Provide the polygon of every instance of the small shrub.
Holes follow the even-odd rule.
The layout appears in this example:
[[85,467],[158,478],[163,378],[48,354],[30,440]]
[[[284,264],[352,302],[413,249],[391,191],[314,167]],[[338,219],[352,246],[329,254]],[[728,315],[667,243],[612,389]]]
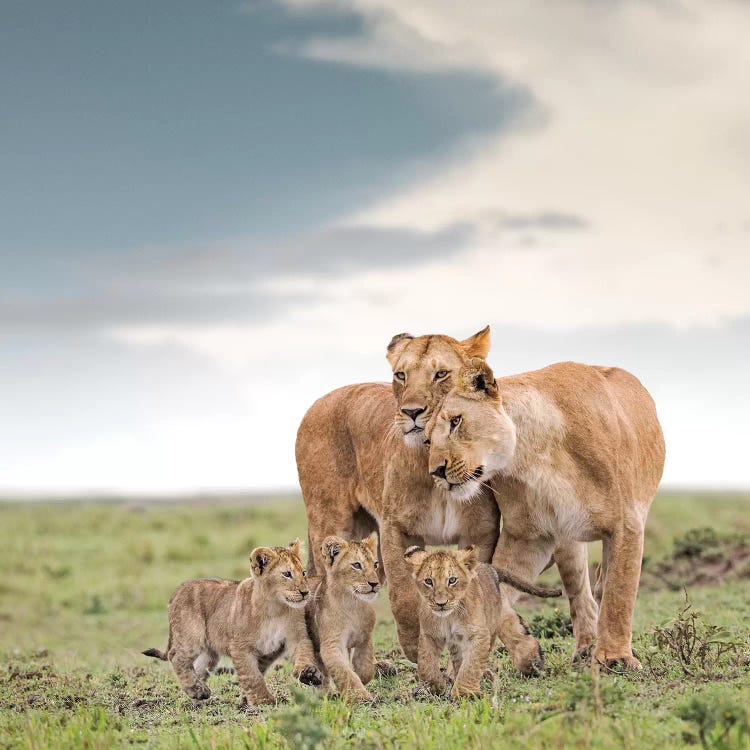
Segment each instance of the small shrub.
[[720,750],[746,747],[745,741],[750,739],[750,717],[747,707],[734,700],[703,695],[692,697],[679,708],[679,717],[694,725],[697,731],[684,733],[684,739],[688,742],[694,743],[699,740],[703,748]]
[[83,609],[83,614],[88,615],[93,615],[104,614],[107,610],[100,596],[95,593],[91,598],[88,606]]
[[556,606],[551,613],[543,613],[534,615],[528,623],[528,627],[535,638],[564,638],[573,635],[572,621],[568,613],[561,610]]
[[286,739],[290,747],[296,750],[313,750],[324,742],[330,734],[330,729],[321,723],[319,710],[321,703],[321,699],[317,693],[296,686],[291,688],[292,702],[277,713],[273,721],[274,728]]

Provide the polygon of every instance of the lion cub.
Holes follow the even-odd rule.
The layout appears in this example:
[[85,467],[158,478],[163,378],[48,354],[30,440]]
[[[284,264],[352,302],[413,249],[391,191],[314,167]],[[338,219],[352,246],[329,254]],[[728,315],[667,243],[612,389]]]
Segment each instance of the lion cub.
[[313,643],[320,654],[326,680],[332,679],[341,695],[348,699],[372,701],[373,697],[364,686],[373,678],[375,667],[372,634],[376,619],[373,603],[380,588],[377,554],[377,537],[374,532],[361,542],[349,541],[333,536],[327,537],[322,544],[325,572],[307,614],[308,626]]
[[213,578],[185,582],[175,592],[169,602],[169,638],[166,654],[154,648],[142,652],[148,656],[170,661],[185,694],[197,701],[211,697],[206,681],[221,656],[231,657],[245,700],[251,705],[276,703],[266,684],[264,674],[274,661],[283,656],[293,659],[295,676],[304,684],[321,685],[322,676],[316,665],[315,653],[306,629],[304,608],[308,602],[309,589],[300,557],[300,543],[298,538],[287,547],[259,547],[250,554],[252,577],[239,582]]
[[[440,668],[440,656],[446,646],[449,650],[455,679],[450,694],[451,698],[480,695],[480,678],[486,669],[495,638],[499,638],[513,655],[519,646],[516,633],[519,616],[509,607],[504,605],[499,583],[505,583],[538,596],[559,596],[561,591],[536,587],[484,563],[478,563],[476,549],[426,551],[419,547],[410,547],[403,556],[411,563],[416,584],[421,597],[419,617],[420,633],[418,648],[418,675],[437,693],[443,694],[449,685]],[[528,655],[538,671],[543,663],[540,649],[535,641],[536,654]]]

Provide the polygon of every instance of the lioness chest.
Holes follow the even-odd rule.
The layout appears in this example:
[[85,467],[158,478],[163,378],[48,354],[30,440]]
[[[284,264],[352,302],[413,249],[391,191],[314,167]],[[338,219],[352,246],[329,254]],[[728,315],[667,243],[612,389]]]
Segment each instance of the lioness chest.
[[460,534],[464,531],[460,509],[456,503],[450,500],[446,500],[444,494],[436,490],[431,496],[429,502],[415,524],[414,532],[424,538],[426,544],[452,544],[458,542]]

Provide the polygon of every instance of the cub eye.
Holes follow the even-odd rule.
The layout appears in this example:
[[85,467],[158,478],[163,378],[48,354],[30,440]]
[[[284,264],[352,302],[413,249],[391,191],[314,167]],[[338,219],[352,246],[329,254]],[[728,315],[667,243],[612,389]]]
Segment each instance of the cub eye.
[[437,371],[434,377],[435,380],[439,380],[444,378],[448,375],[448,371],[446,370],[440,370],[438,371]]
[[305,570],[304,572],[303,570],[302,575],[305,579],[307,575]]
[[379,568],[379,561],[375,560],[374,563],[374,568],[377,569]]
[[281,574],[286,578],[291,579],[292,577],[292,573],[289,571],[285,571]]
[[351,565],[352,568],[356,570],[361,570],[363,569],[361,563],[359,562],[353,562]]
[[450,433],[453,433],[456,428],[461,424],[462,419],[461,415],[457,415],[450,419]]
[[450,586],[454,586],[457,582],[457,578],[455,577],[450,577],[448,580],[448,585]]
[[429,587],[432,587],[433,585],[433,579],[429,578],[425,578],[427,579],[424,579],[424,584]]
[[398,380],[402,382],[405,382],[406,378],[405,373],[401,371],[399,371],[394,373],[394,377]]

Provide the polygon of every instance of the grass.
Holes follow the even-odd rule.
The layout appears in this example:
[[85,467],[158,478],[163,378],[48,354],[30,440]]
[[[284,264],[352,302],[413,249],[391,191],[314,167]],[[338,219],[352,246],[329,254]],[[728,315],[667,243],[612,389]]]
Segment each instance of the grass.
[[[458,747],[683,747],[750,748],[750,578],[743,573],[689,590],[691,613],[699,610],[698,630],[729,646],[711,670],[683,669],[668,639],[688,637],[690,626],[679,619],[686,593],[666,586],[644,585],[639,596],[635,624],[635,646],[647,668],[635,675],[594,674],[571,666],[572,639],[568,631],[567,606],[524,600],[518,608],[540,637],[548,663],[545,677],[529,680],[519,677],[502,651],[493,655],[494,680],[485,682],[485,698],[454,704],[428,694],[418,682],[414,668],[399,656],[386,595],[381,596],[376,651],[394,660],[399,673],[375,680],[371,690],[380,698],[375,706],[352,706],[294,685],[287,666],[272,673],[269,682],[286,701],[280,708],[240,712],[236,679],[228,674],[211,678],[216,700],[196,710],[179,691],[170,667],[139,654],[144,647],[166,645],[166,604],[173,589],[186,578],[210,575],[241,578],[248,571],[247,554],[254,545],[286,543],[294,536],[306,537],[304,512],[299,498],[266,502],[129,504],[125,503],[3,504],[0,512],[0,748],[193,748],[418,747],[427,750]],[[750,534],[750,495],[662,494],[654,504],[648,528],[645,565],[669,566],[674,551],[673,540],[696,528],[711,526],[720,535]]]

